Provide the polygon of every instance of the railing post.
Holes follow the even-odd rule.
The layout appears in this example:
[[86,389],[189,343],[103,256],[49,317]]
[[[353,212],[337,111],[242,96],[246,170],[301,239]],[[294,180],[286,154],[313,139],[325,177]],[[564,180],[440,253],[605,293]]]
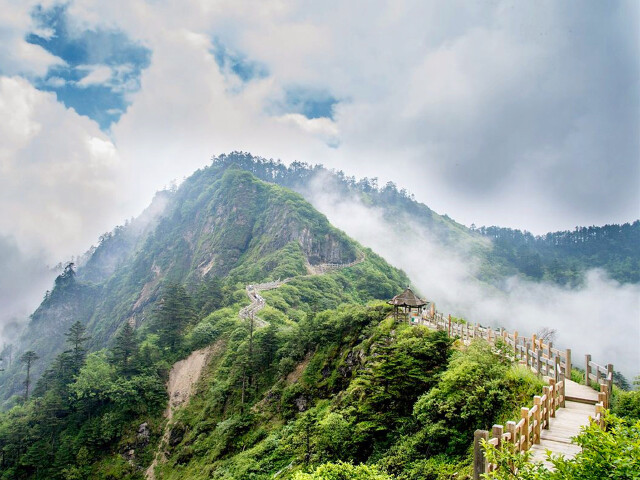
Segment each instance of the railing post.
[[518,357],[518,332],[516,329],[513,334],[514,342],[514,355],[517,359]]
[[560,368],[561,370],[560,363],[560,357],[561,356],[557,355],[554,358],[555,361],[554,366],[554,378],[557,382],[558,381],[560,377]]
[[536,350],[536,356],[537,356],[536,360],[537,360],[536,364],[537,374],[540,376],[542,376],[541,366],[542,364],[541,353],[542,353],[540,349]]
[[585,355],[585,362],[586,366],[585,367],[585,385],[589,386],[590,384],[590,368],[591,356],[592,355],[589,354]]
[[601,374],[599,365],[598,367],[597,365],[595,368],[595,377],[596,375],[595,381],[597,385],[600,385]]
[[480,480],[487,470],[486,465],[486,460],[481,440],[483,439],[486,441],[488,438],[488,431],[484,430],[476,430],[474,433],[474,456],[473,479],[476,480]]
[[565,408],[565,400],[566,384],[566,380],[565,382],[566,376],[563,374],[561,374],[560,381],[562,382],[562,386],[560,390],[559,395],[561,398],[559,406]]
[[513,421],[508,421],[507,424],[507,431],[508,431],[510,435],[510,439],[509,440],[512,445],[516,445],[516,440],[515,435],[516,437],[516,423]]
[[565,369],[565,378],[567,378],[571,379],[572,364],[571,359],[571,349],[566,349],[565,356],[566,354]]
[[604,393],[604,398],[603,405],[605,409],[608,409],[610,405],[609,406],[610,391],[607,384],[601,384],[600,386],[600,390],[603,395]]
[[606,379],[610,393],[612,392],[613,382],[613,375],[614,371],[613,364],[608,364],[607,367],[607,379]]
[[492,436],[493,438],[497,438],[497,443],[496,447],[498,450],[502,449],[503,433],[503,429],[504,430],[502,425],[493,425],[492,430]]
[[603,418],[604,412],[604,406],[600,403],[598,403],[595,408],[596,413],[596,417],[600,416],[599,417],[598,425],[601,429],[602,428],[604,424]]
[[536,395],[534,398],[534,406],[538,406],[534,414],[534,438],[531,443],[540,444],[541,416],[541,412],[542,406],[541,401],[541,397]]
[[452,327],[451,314],[449,314],[448,317],[448,329],[449,335],[451,338],[452,334]]
[[530,447],[530,443],[529,420],[529,409],[524,406],[521,410],[521,417],[524,421],[523,423],[523,427],[525,439],[524,443],[520,449],[524,451],[528,450]]
[[557,391],[556,383],[555,379],[551,378],[550,378],[549,383],[550,383],[551,401],[550,403],[551,407],[550,415],[553,419],[555,416],[556,405]]
[[544,425],[544,429],[549,429],[549,420],[550,410],[549,406],[550,396],[550,387],[548,386],[544,386],[543,389],[543,396],[545,396],[544,409],[544,420],[543,418]]
[[526,359],[526,364],[527,368],[533,367],[533,363],[531,360],[531,359],[528,342],[525,341],[524,344]]
[[[597,394],[598,396],[598,404],[602,404],[603,405],[603,409],[607,409],[607,405],[606,401],[607,401],[606,397],[606,393],[605,393],[602,391]],[[602,384],[601,387],[603,386]]]

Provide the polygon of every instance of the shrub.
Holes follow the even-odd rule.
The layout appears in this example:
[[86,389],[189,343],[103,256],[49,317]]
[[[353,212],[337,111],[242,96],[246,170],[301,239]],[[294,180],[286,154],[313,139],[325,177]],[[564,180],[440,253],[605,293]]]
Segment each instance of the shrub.
[[339,462],[337,463],[327,463],[320,466],[312,473],[302,473],[298,472],[294,475],[293,480],[392,480],[392,477],[378,470],[375,466],[361,465],[354,465],[349,463]]

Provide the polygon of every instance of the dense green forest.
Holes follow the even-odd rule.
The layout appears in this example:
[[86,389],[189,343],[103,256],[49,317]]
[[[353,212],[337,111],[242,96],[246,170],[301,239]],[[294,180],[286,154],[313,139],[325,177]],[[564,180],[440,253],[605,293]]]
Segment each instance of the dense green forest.
[[[541,387],[538,379],[494,355],[487,345],[479,343],[461,350],[444,334],[393,322],[385,304],[349,305],[315,312],[299,299],[318,293],[310,279],[302,278],[271,294],[270,303],[281,305],[282,309],[270,308],[263,315],[270,325],[255,332],[249,352],[250,330],[236,315],[237,307],[226,305],[198,319],[199,304],[181,285],[167,285],[150,324],[135,331],[128,322],[122,326],[109,348],[87,354],[87,330],[76,322],[67,333],[67,349],[59,355],[38,382],[33,394],[0,417],[3,478],[141,478],[155,451],[163,422],[162,413],[167,400],[164,385],[170,364],[201,345],[214,344],[216,350],[195,398],[177,413],[166,448],[167,462],[159,466],[157,478],[270,478],[283,468],[282,479],[329,461],[369,462],[400,478],[429,478],[467,468],[469,443],[474,428],[484,427],[508,414]],[[322,278],[330,291],[340,278]],[[449,415],[441,416],[445,404]],[[169,318],[173,328],[166,329]]]
[[[416,201],[414,195],[390,182],[380,186],[377,178],[363,178],[358,180],[339,171],[331,171],[320,165],[311,165],[301,162],[294,162],[288,166],[278,161],[257,157],[241,151],[213,158],[214,164],[225,165],[235,164],[263,179],[294,189],[309,199],[320,181],[323,189],[330,190],[345,198],[353,195],[367,205],[381,208],[390,224],[399,229],[406,229],[405,223],[416,223],[427,230],[430,240],[436,240],[453,252],[459,251],[468,257],[470,261],[479,261],[481,266],[477,274],[479,279],[499,286],[505,277],[516,274],[535,281],[545,280],[569,287],[576,287],[582,284],[585,271],[594,268],[602,268],[614,279],[623,283],[640,283],[640,220],[620,225],[576,227],[574,231],[551,232],[537,237],[526,231],[495,227],[465,227],[445,215],[439,215],[423,204]],[[484,243],[485,238],[491,241],[489,247]]]
[[[80,323],[73,324],[66,336],[68,349],[59,355],[37,384],[33,394],[0,416],[1,479],[142,479],[156,451],[165,421],[162,416],[167,400],[164,385],[171,364],[194,349],[211,344],[213,355],[191,401],[175,413],[163,450],[165,460],[156,467],[155,479],[246,479],[293,478],[297,480],[358,479],[442,479],[465,478],[470,474],[472,431],[512,418],[543,385],[535,375],[479,339],[467,347],[439,332],[393,320],[388,304],[374,302],[366,306],[352,304],[315,312],[299,300],[317,292],[311,280],[339,284],[343,281],[331,274],[326,278],[303,277],[268,295],[270,305],[262,315],[269,325],[252,332],[248,323],[237,318],[238,306],[223,304],[205,316],[198,313],[205,306],[178,284],[166,285],[150,324],[136,330],[125,322],[108,348],[87,354],[87,333]],[[594,430],[583,441],[606,446],[622,462],[636,465],[624,447],[637,433],[618,429],[618,437],[604,437]],[[630,420],[640,418],[640,392],[616,392],[614,410]],[[548,478],[540,472],[530,478]]]
[[530,232],[496,227],[482,227],[475,230],[484,236],[492,239],[494,247],[494,255],[508,260],[521,272],[531,278],[538,279],[547,279],[560,284],[574,286],[580,284],[585,269],[598,267],[606,270],[612,278],[624,283],[640,283],[640,219],[631,224],[579,227],[572,231],[554,232],[539,236],[534,236]]

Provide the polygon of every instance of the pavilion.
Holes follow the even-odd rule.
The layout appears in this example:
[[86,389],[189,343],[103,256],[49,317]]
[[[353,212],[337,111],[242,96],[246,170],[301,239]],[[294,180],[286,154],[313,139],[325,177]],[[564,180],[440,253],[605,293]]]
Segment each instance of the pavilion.
[[413,291],[408,286],[405,291],[386,302],[394,307],[394,317],[397,322],[400,314],[406,319],[412,318],[410,319],[415,324],[414,315],[412,315],[414,308],[419,319],[420,318],[420,314],[425,306],[429,305],[429,303],[415,295]]

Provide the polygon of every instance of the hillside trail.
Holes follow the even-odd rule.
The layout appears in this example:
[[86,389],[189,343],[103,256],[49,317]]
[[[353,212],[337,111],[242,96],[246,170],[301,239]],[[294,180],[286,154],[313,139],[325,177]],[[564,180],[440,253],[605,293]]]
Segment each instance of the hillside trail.
[[[212,345],[193,352],[186,358],[175,363],[171,370],[167,387],[169,402],[164,414],[167,421],[153,461],[146,471],[145,476],[147,480],[155,480],[155,467],[167,459],[163,448],[169,443],[174,412],[183,405],[187,403],[194,392],[194,388],[200,377],[212,354],[220,348],[220,341]],[[277,288],[296,278],[319,275],[349,267],[362,263],[365,259],[365,254],[359,251],[357,259],[347,264],[327,263],[313,266],[307,262],[307,268],[308,274],[260,284],[248,284],[245,288],[251,304],[242,308],[238,314],[241,319],[248,319],[253,317],[257,329],[266,326],[267,322],[255,315],[266,306],[266,302],[259,292]]]
[[170,372],[169,379],[167,383],[167,389],[169,397],[169,402],[165,411],[164,415],[167,420],[162,437],[160,441],[153,461],[146,471],[145,475],[147,480],[155,480],[155,467],[166,459],[164,448],[168,443],[173,423],[173,417],[176,410],[188,402],[194,392],[194,388],[200,377],[212,354],[220,350],[222,341],[219,341],[204,348],[193,352],[186,358],[175,363]]
[[245,290],[250,301],[249,305],[242,308],[238,314],[241,319],[254,319],[256,328],[266,327],[267,323],[256,314],[266,306],[266,301],[259,293],[259,292],[278,288],[294,279],[299,278],[325,274],[331,272],[354,266],[363,262],[367,258],[363,252],[358,252],[356,260],[352,262],[343,264],[333,263],[326,263],[315,265],[311,265],[307,260],[306,267],[309,274],[263,283],[246,285]]

